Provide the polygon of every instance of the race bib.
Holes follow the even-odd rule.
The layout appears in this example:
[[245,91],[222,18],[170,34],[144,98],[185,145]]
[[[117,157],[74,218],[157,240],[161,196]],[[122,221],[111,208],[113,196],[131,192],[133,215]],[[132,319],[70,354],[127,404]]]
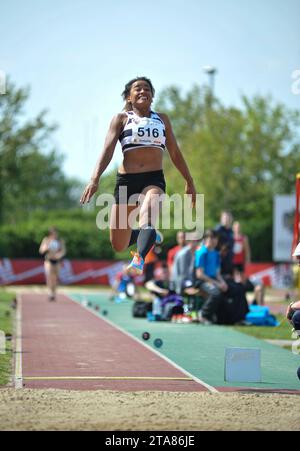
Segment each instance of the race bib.
[[155,145],[158,146],[165,145],[164,126],[160,121],[150,118],[142,118],[133,121],[132,130],[132,140],[133,144],[140,144],[146,146],[151,146]]
[[49,244],[49,250],[53,252],[57,252],[60,248],[60,244],[58,240],[52,240]]
[[238,242],[236,242],[235,241],[233,250],[234,254],[238,254],[242,253],[243,249],[243,247],[242,243]]

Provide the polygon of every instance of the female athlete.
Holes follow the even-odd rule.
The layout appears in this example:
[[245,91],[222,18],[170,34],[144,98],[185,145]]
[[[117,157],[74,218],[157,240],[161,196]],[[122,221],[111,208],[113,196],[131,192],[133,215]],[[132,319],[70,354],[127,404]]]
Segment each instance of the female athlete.
[[[168,116],[165,114],[152,111],[151,106],[155,92],[151,81],[145,77],[137,77],[127,83],[122,94],[125,104],[124,111],[114,116],[111,122],[105,141],[104,147],[91,178],[82,195],[80,201],[83,204],[89,201],[98,188],[100,178],[112,159],[117,142],[121,143],[123,155],[123,161],[118,171],[114,195],[116,199],[111,211],[110,228],[110,238],[112,246],[115,251],[122,251],[133,244],[137,243],[137,252],[132,253],[133,259],[128,267],[134,267],[137,273],[142,273],[145,257],[154,244],[161,241],[161,235],[156,232],[155,228],[163,193],[165,193],[166,186],[162,168],[163,164],[163,151],[168,150],[171,160],[186,182],[185,193],[190,195],[193,208],[196,201],[196,192],[193,180],[175,138]],[[137,200],[139,200],[139,229],[133,229],[129,219],[130,213],[137,208]]]

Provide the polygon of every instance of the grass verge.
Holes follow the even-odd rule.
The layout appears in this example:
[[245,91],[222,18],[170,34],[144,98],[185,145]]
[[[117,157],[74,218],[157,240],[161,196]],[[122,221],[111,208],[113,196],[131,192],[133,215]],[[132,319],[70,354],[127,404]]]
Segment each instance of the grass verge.
[[253,336],[260,339],[288,340],[292,340],[292,329],[290,325],[284,316],[284,315],[279,314],[275,315],[277,319],[280,324],[276,327],[252,326],[232,326],[233,329],[245,334]]
[[[15,298],[15,294],[4,290],[0,288],[0,331],[2,331],[7,335],[12,336],[13,332],[13,310],[11,307],[12,300]],[[6,350],[5,354],[0,353],[0,385],[6,385],[9,381],[11,376],[13,351],[12,346],[13,346],[12,341],[6,341]]]

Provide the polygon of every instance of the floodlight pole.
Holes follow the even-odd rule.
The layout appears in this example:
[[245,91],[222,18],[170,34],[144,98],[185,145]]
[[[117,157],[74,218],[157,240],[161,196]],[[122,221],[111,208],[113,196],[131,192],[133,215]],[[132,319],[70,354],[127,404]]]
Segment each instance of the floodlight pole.
[[214,97],[215,80],[215,76],[217,72],[217,68],[213,66],[204,66],[203,69],[204,72],[208,75],[209,79],[209,85],[212,98]]

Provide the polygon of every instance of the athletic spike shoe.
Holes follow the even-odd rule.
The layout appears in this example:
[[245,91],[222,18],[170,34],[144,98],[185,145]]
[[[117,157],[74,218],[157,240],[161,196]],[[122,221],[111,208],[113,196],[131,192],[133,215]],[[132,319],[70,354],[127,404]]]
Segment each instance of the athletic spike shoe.
[[156,231],[156,238],[155,242],[156,244],[160,244],[162,243],[164,238],[162,233],[160,231]]
[[131,251],[131,256],[132,254],[133,258],[127,269],[133,268],[137,274],[141,274],[143,273],[144,261],[142,257],[136,252]]

